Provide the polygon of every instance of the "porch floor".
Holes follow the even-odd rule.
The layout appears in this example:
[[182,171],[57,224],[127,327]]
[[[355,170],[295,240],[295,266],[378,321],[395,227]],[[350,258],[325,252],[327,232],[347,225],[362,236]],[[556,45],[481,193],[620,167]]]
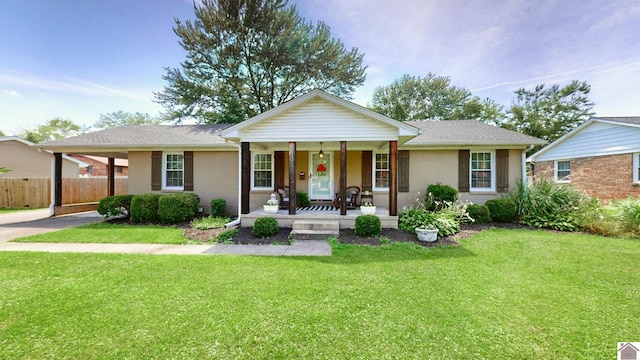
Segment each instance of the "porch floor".
[[[280,227],[288,228],[292,228],[295,220],[339,221],[340,228],[354,229],[355,225],[355,219],[362,214],[360,209],[347,209],[347,215],[340,215],[340,210],[330,205],[313,205],[305,208],[299,207],[296,211],[296,215],[289,215],[288,209],[280,209],[277,214],[266,214],[263,209],[257,209],[241,216],[241,227],[249,227],[253,225],[256,218],[268,216],[276,218]],[[376,206],[376,216],[380,217],[382,228],[389,228],[398,229],[398,216],[389,216],[389,210],[380,206]]]

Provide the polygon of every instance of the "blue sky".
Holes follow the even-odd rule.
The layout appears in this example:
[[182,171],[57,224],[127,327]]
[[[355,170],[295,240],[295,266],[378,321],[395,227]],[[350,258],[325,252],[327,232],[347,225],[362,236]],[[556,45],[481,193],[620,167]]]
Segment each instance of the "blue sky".
[[[592,87],[591,98],[596,104],[594,110],[598,116],[640,116],[640,2],[635,0],[493,1],[430,0],[410,1],[354,0],[294,0],[302,17],[312,21],[322,20],[330,26],[333,36],[364,53],[364,64],[368,66],[366,84],[356,91],[354,101],[366,106],[375,87],[389,84],[404,74],[423,76],[430,72],[451,78],[453,84],[470,89],[474,95],[491,98],[508,107],[514,99],[513,91],[519,87],[531,88],[539,83],[563,85],[574,79],[587,81]],[[106,1],[68,0],[2,0],[0,4],[0,130],[11,135],[24,128],[32,128],[54,117],[63,117],[83,125],[92,125],[102,114],[118,111],[159,113],[163,108],[152,101],[154,91],[160,91],[165,83],[161,78],[164,66],[177,67],[186,55],[172,29],[174,18],[193,19],[193,2],[185,0],[110,0]]]

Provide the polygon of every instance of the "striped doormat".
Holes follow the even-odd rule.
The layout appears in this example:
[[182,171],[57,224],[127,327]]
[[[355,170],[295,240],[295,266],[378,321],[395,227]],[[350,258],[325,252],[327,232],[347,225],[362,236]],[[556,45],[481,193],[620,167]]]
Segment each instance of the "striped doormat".
[[302,211],[335,211],[339,209],[337,208],[332,205],[310,205],[312,206],[302,207],[297,207],[297,210]]

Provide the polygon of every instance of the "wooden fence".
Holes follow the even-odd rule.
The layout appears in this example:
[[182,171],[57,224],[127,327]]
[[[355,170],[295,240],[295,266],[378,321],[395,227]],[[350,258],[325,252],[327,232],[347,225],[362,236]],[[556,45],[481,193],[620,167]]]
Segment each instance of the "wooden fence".
[[[51,182],[50,178],[8,178],[0,177],[0,208],[21,208],[25,207],[34,208],[44,208],[49,206],[51,201]],[[96,202],[107,196],[107,177],[88,177],[86,178],[63,178],[62,191],[63,205],[83,203]],[[128,188],[128,177],[115,177],[115,195],[127,194]]]

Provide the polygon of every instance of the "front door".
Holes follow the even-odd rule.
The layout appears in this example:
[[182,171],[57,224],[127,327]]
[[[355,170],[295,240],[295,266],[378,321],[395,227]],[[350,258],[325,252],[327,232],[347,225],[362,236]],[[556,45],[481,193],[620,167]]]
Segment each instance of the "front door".
[[311,167],[309,170],[310,177],[309,186],[309,198],[315,200],[333,200],[333,185],[332,183],[333,173],[331,157],[331,152],[325,152],[323,157],[320,157],[318,153],[310,153],[310,159],[309,163]]

